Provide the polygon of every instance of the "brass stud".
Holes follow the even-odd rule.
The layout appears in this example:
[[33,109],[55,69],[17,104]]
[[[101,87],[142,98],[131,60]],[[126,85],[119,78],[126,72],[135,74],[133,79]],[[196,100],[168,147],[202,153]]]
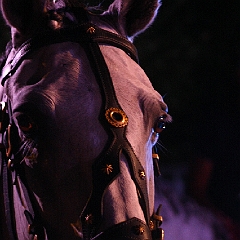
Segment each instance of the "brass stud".
[[139,170],[139,177],[143,180],[144,180],[146,176],[144,171],[143,170]]
[[102,167],[102,171],[106,174],[108,175],[113,172],[113,168],[112,165],[108,164],[107,163],[103,169]]
[[152,220],[150,220],[149,225],[150,230],[152,231],[154,228],[154,224]]
[[86,215],[85,220],[87,224],[92,224],[93,222],[93,218],[92,214],[88,214],[90,215]]
[[94,34],[96,29],[94,27],[90,27],[87,29],[87,33],[93,34],[93,32]]
[[142,235],[145,231],[144,227],[140,225],[138,225],[134,227],[134,233],[137,235]]
[[12,171],[14,170],[14,164],[12,160],[10,158],[7,163],[7,168]]

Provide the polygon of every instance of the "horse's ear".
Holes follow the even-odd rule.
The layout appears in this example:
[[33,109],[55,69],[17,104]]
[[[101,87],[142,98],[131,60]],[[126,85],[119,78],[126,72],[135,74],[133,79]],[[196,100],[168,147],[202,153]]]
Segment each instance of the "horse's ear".
[[35,30],[38,27],[43,19],[43,14],[44,10],[45,2],[44,0],[0,0],[1,6],[1,11],[4,18],[7,24],[11,27],[12,27],[16,28],[19,32],[23,33],[30,32],[35,26]]
[[134,37],[145,30],[153,21],[156,15],[157,11],[160,6],[160,0],[115,0],[111,6],[109,7],[109,11],[118,16],[118,23],[120,30],[124,32],[127,37],[132,38]]

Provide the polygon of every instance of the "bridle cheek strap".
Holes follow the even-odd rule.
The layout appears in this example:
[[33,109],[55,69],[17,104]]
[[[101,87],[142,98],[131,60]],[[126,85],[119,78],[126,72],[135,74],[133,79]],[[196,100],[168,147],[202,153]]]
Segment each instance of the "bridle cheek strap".
[[[144,170],[139,160],[135,154],[131,145],[126,137],[126,132],[128,119],[117,99],[110,74],[98,43],[91,40],[94,33],[87,33],[90,35],[90,39],[84,47],[91,64],[97,80],[104,96],[103,95],[104,108],[106,119],[105,123],[103,123],[112,133],[113,137],[112,141],[106,152],[96,160],[92,167],[93,171],[93,191],[90,199],[81,217],[81,219],[86,239],[91,239],[96,233],[99,223],[101,223],[101,205],[102,197],[106,188],[117,176],[120,172],[119,159],[121,152],[127,156],[127,158],[131,173],[131,177],[135,183],[139,194],[139,202],[144,213],[145,219],[148,225],[150,221],[149,206],[146,180]],[[91,224],[86,220],[90,214],[95,221],[91,221]],[[150,230],[143,225],[142,226],[147,233]]]

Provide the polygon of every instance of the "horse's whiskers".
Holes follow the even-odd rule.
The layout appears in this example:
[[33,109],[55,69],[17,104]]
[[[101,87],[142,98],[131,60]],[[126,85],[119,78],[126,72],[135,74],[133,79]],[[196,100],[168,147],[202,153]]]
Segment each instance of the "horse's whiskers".
[[168,150],[163,144],[161,140],[159,138],[156,144],[156,145],[158,152],[163,152],[161,153],[167,154]]
[[26,162],[27,165],[32,165],[37,163],[38,151],[37,146],[38,146],[36,142],[32,139],[28,139],[24,141],[19,151],[21,154],[23,158],[23,161],[22,159],[21,163]]

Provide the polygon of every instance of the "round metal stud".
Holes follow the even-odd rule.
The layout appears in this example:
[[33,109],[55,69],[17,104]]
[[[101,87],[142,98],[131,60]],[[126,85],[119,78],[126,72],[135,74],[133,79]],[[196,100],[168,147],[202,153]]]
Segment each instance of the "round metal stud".
[[87,33],[91,34],[95,33],[96,29],[94,27],[90,27],[87,29]]
[[122,109],[114,108],[110,108],[106,110],[105,116],[107,120],[112,126],[120,128],[126,126],[128,123],[128,118],[124,111],[120,110]]
[[140,225],[136,225],[138,226],[134,226],[134,233],[137,235],[142,235],[145,231],[144,227]]
[[14,169],[14,164],[12,160],[10,158],[7,163],[7,166],[9,170],[13,171]]
[[154,224],[152,220],[150,220],[149,225],[150,230],[152,231],[154,228]]
[[92,214],[88,214],[87,216],[86,214],[85,220],[87,224],[92,224],[93,222],[93,218]]
[[143,170],[139,170],[138,174],[139,172],[139,177],[143,180],[144,180],[146,176],[144,171]]
[[103,169],[102,167],[102,171],[106,174],[108,175],[113,172],[113,168],[112,165],[108,164],[107,163],[104,167]]

